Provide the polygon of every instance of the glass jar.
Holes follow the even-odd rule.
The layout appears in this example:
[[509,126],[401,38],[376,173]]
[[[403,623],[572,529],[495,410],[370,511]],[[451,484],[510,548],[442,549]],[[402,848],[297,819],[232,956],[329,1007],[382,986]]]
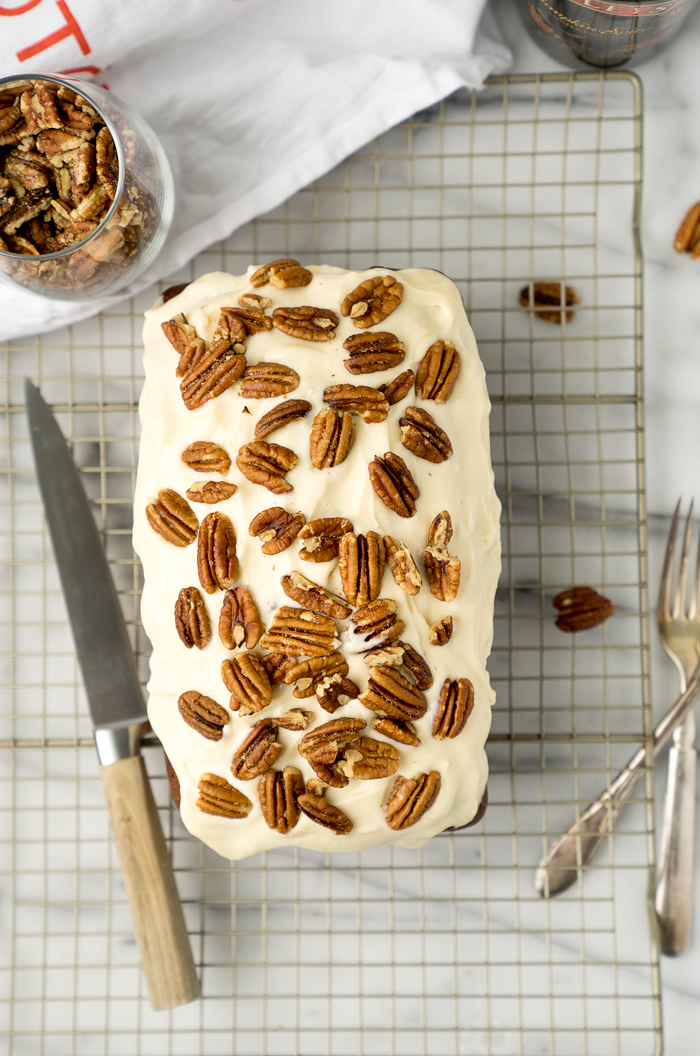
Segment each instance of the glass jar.
[[668,44],[679,31],[685,18],[699,0],[638,0],[632,3],[615,0],[515,0],[527,31],[547,54],[565,65],[578,69],[621,67],[628,68],[646,61]]
[[113,293],[130,283],[155,260],[166,238],[174,213],[174,185],[169,162],[154,132],[144,120],[104,88],[74,79],[41,74],[0,78],[0,275],[47,297],[78,300]]

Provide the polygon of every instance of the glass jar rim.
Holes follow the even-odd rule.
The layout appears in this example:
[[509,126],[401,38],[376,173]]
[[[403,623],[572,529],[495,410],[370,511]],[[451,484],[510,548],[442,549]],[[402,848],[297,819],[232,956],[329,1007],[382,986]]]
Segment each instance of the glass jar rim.
[[[105,228],[114,214],[122,196],[125,180],[125,170],[124,155],[119,135],[112,121],[97,102],[86,92],[81,90],[76,92],[85,98],[96,111],[110,133],[116,149],[119,165],[118,181],[114,199],[107,213],[96,229],[84,238],[70,246],[52,253],[34,255],[14,253],[0,249],[0,256],[15,261],[44,261],[59,260],[68,256],[89,242]],[[76,85],[82,86],[87,83],[77,78],[66,78],[50,74],[37,74],[30,73],[23,75],[11,75],[0,78],[0,93],[4,86],[34,80],[49,81],[76,91]]]

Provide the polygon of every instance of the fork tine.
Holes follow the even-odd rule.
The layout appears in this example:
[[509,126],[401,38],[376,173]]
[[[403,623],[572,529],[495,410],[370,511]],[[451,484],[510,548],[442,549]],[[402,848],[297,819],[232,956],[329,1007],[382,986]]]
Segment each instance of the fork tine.
[[692,525],[692,518],[694,501],[691,499],[685,530],[677,581],[676,594],[673,611],[674,618],[678,618],[685,617],[686,611],[687,587],[687,571]]
[[675,509],[669,533],[661,579],[657,612],[657,617],[661,619],[670,617],[670,611],[672,587],[672,569],[675,546],[680,513],[681,499],[679,499]]
[[692,596],[689,609],[689,618],[693,619],[697,619],[698,615],[698,602],[700,594],[700,540],[699,538],[698,550]]

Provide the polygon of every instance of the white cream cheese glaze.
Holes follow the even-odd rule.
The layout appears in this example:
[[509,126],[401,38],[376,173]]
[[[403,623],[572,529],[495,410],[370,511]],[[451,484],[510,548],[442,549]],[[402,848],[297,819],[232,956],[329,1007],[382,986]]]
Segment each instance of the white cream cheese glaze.
[[[492,644],[494,595],[500,571],[500,512],[490,460],[488,422],[490,408],[484,371],[459,293],[451,281],[434,270],[410,269],[392,273],[405,286],[402,304],[373,330],[392,331],[406,346],[405,360],[393,370],[354,377],[344,368],[343,340],[360,332],[339,310],[344,297],[364,280],[382,271],[351,272],[328,266],[310,266],[314,279],[307,287],[278,290],[270,285],[253,291],[248,277],[211,272],[187,286],[177,297],[146,312],[144,335],[146,379],[140,403],[142,431],[135,497],[133,541],[145,572],[141,619],[153,646],[147,714],[180,780],[182,818],[189,831],[226,858],[239,859],[267,849],[294,844],[323,851],[355,851],[386,842],[417,848],[447,827],[464,825],[474,817],[487,781],[486,743],[494,698],[485,665]],[[348,714],[367,721],[366,735],[385,740],[370,727],[374,715],[354,699],[331,716],[312,698],[297,700],[290,685],[276,686],[271,704],[261,713],[241,717],[234,712],[219,742],[207,740],[183,722],[176,703],[183,692],[196,689],[227,707],[230,697],[220,677],[221,660],[233,656],[220,642],[217,630],[223,592],[204,596],[214,637],[206,649],[185,649],[176,632],[173,609],[181,587],[198,586],[195,543],[183,549],[169,543],[150,528],[144,510],[164,487],[183,495],[196,479],[221,479],[218,474],[197,474],[182,461],[181,452],[195,440],[210,440],[225,448],[233,464],[226,479],[239,487],[233,497],[214,506],[190,503],[200,521],[214,509],[228,514],[235,528],[240,569],[236,583],[249,586],[265,627],[280,606],[293,604],[283,593],[279,578],[295,569],[342,596],[336,561],[316,564],[299,560],[300,540],[275,557],[265,556],[247,528],[256,513],[273,506],[302,512],[307,521],[324,516],[347,517],[358,534],[372,530],[404,540],[422,571],[420,556],[432,518],[444,508],[451,514],[454,532],[448,551],[461,559],[461,584],[456,600],[448,604],[435,600],[425,581],[418,595],[410,598],[397,587],[387,565],[380,596],[394,598],[406,627],[401,637],[425,657],[434,676],[426,715],[414,724],[422,744],[415,748],[398,744],[400,763],[397,773],[406,777],[438,770],[442,785],[435,803],[413,827],[393,832],[385,821],[384,804],[396,777],[370,781],[351,780],[345,789],[328,788],[326,797],[352,820],[353,831],[340,837],[303,815],[291,833],[282,836],[265,824],[257,795],[257,781],[235,781],[230,770],[233,753],[257,720],[298,708],[315,713],[308,729]],[[290,365],[300,376],[300,386],[287,396],[261,400],[241,399],[237,384],[193,412],[184,407],[176,374],[177,355],[160,326],[181,312],[209,343],[222,306],[234,306],[245,291],[268,296],[273,307],[308,305],[332,309],[340,319],[333,341],[313,343],[289,337],[275,329],[247,338],[247,363],[270,361]],[[444,404],[418,400],[414,391],[391,409],[385,423],[368,424],[355,416],[356,439],[346,461],[328,470],[314,469],[309,454],[310,427],[328,385],[341,383],[381,385],[409,367],[415,371],[429,346],[438,339],[453,340],[462,360],[454,395]],[[292,448],[300,462],[286,477],[295,490],[278,496],[242,477],[235,462],[239,447],[253,439],[255,423],[282,399],[307,399],[313,408],[306,416],[269,435],[266,440]],[[371,488],[367,467],[373,457],[393,450],[405,460],[420,489],[415,517],[403,519],[388,509]],[[400,444],[399,417],[410,404],[426,408],[450,438],[455,453],[438,466],[413,455]],[[475,706],[462,733],[439,742],[430,735],[435,708],[443,681],[466,676],[474,684]],[[245,819],[227,819],[202,813],[196,806],[198,780],[204,772],[218,774],[246,794],[254,806]],[[316,775],[294,747],[303,734],[281,729],[278,738],[285,747],[275,766],[296,765],[307,780]],[[365,691],[368,669],[340,622],[340,648],[350,666],[349,676]],[[452,640],[441,648],[428,643],[428,629],[434,621],[450,613],[455,621]]]

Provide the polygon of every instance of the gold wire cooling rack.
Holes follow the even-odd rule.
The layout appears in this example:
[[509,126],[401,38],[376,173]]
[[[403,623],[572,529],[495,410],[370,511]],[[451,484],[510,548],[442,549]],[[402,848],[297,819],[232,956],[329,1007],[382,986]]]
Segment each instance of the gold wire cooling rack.
[[[435,267],[457,280],[476,332],[493,398],[492,455],[503,512],[504,569],[497,600],[491,673],[498,695],[490,744],[490,809],[477,829],[437,837],[420,852],[386,847],[355,855],[281,850],[231,866],[187,835],[169,801],[161,752],[145,750],[202,979],[203,1000],[169,1013],[150,1010],[108,824],[81,684],[33,472],[22,403],[22,378],[32,376],[57,411],[92,496],[145,679],[148,647],[139,623],[140,568],[131,549],[132,498],[139,431],[136,406],[141,384],[140,319],[156,290],[87,322],[4,347],[6,385],[2,528],[4,570],[2,750],[2,964],[4,1053],[55,1056],[314,1054],[644,1056],[661,1050],[658,962],[645,911],[654,856],[650,775],[607,848],[577,887],[548,904],[534,894],[533,870],[549,840],[605,785],[650,730],[641,375],[641,260],[638,237],[641,172],[641,91],[637,79],[621,72],[495,78],[480,95],[460,94],[388,132],[280,207],[200,256],[170,283],[287,255],[359,269],[372,265]],[[604,627],[567,637],[554,628],[550,598],[572,584],[595,586],[616,602],[616,615]],[[582,299],[574,321],[559,328],[518,307],[519,288],[544,276],[574,284]]]

